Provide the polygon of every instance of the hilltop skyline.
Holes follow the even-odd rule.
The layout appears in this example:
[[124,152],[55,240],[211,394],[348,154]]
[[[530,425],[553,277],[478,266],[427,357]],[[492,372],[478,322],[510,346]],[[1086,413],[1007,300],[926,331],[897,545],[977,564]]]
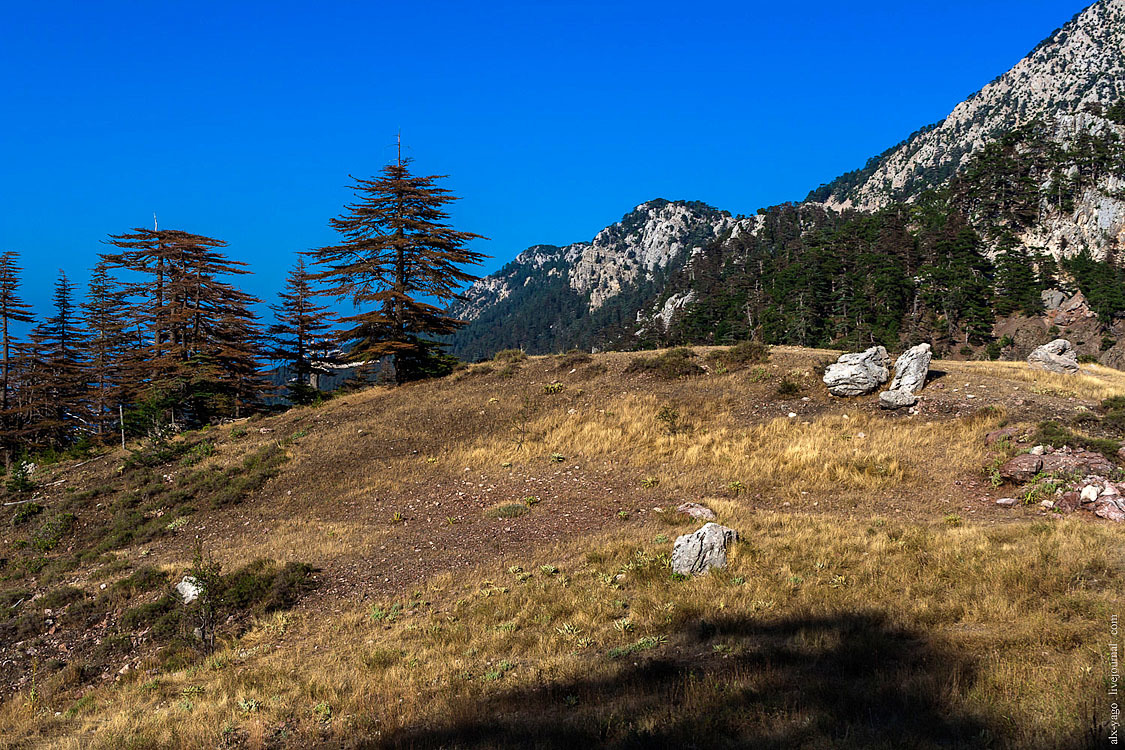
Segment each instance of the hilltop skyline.
[[[987,7],[879,4],[847,12],[825,2],[794,8],[745,7],[713,2],[685,19],[670,5],[653,5],[642,17],[620,6],[555,5],[531,9],[500,4],[485,12],[444,5],[422,16],[400,9],[266,12],[254,3],[190,14],[167,8],[136,15],[123,6],[12,8],[0,55],[15,116],[0,125],[5,142],[17,145],[5,159],[0,248],[19,251],[25,260],[25,296],[38,308],[45,306],[58,267],[82,285],[107,234],[150,224],[154,210],[163,225],[226,239],[232,256],[252,264],[246,289],[270,302],[295,252],[333,241],[327,222],[349,198],[347,174],[371,175],[391,158],[399,128],[418,172],[449,174],[448,186],[464,199],[455,208],[454,223],[493,238],[476,248],[493,256],[478,273],[494,271],[529,244],[583,241],[639,203],[657,197],[698,200],[738,212],[795,199],[946,114],[960,100],[1015,62],[1085,3],[1003,1]],[[409,34],[382,52],[379,28],[430,29],[435,52],[416,62],[421,51]]]

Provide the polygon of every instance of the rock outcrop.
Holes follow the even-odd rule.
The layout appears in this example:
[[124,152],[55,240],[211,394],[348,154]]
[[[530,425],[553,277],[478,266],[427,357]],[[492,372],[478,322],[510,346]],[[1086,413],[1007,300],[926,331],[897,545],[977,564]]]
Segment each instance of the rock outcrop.
[[828,367],[823,377],[823,381],[833,395],[844,397],[860,396],[871,393],[889,380],[890,374],[888,369],[890,359],[885,347],[877,346],[860,353],[850,353],[842,355],[837,362]]
[[931,359],[931,344],[923,343],[904,351],[895,362],[895,373],[889,389],[880,394],[880,407],[884,409],[896,409],[913,406],[917,402],[916,395],[923,387],[927,378]]
[[922,343],[903,352],[896,361],[894,376],[890,386],[890,391],[906,391],[915,395],[922,390],[926,380],[932,355],[931,351],[932,347],[929,343]]
[[1047,313],[1047,318],[1050,323],[1062,327],[1073,326],[1086,321],[1096,319],[1097,315],[1090,307],[1083,293],[1079,292],[1058,305],[1056,309]]
[[683,575],[699,575],[706,572],[713,567],[725,568],[728,546],[738,539],[738,534],[735,530],[713,523],[707,523],[696,532],[678,537],[675,542],[671,562],[673,572]]
[[1079,369],[1076,350],[1068,340],[1059,338],[1054,340],[1035,349],[1029,356],[1027,360],[1031,367],[1061,374],[1076,374]]
[[1105,476],[1113,473],[1116,469],[1115,464],[1100,453],[1079,449],[1073,449],[1066,447],[1055,449],[1048,446],[1036,446],[1031,452],[1012,458],[999,468],[999,473],[1002,478],[1019,483],[1027,482],[1041,473],[1050,473]]

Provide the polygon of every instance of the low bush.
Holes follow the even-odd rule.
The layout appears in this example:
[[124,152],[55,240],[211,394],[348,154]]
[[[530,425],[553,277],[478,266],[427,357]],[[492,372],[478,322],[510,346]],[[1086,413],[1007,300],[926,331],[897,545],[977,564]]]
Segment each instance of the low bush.
[[752,364],[760,364],[769,360],[771,348],[759,341],[745,341],[734,345],[724,350],[717,350],[710,352],[707,356],[708,360],[729,371],[742,369]]
[[1101,453],[1111,460],[1115,460],[1117,452],[1121,447],[1121,443],[1116,440],[1091,437],[1073,432],[1069,430],[1057,422],[1049,420],[1039,423],[1037,430],[1031,437],[1032,444],[1043,445],[1049,445],[1056,448],[1067,446]]
[[490,518],[499,519],[503,519],[514,518],[528,513],[530,508],[529,504],[511,502],[513,503],[503,503],[493,506],[485,511],[485,516]]
[[634,358],[625,370],[626,374],[637,373],[648,373],[664,379],[671,380],[703,374],[706,370],[695,361],[696,355],[691,349],[682,347],[670,350],[658,355],[647,357],[643,356]]
[[34,502],[27,502],[16,507],[11,522],[14,527],[26,523],[38,515],[44,510],[44,506]]

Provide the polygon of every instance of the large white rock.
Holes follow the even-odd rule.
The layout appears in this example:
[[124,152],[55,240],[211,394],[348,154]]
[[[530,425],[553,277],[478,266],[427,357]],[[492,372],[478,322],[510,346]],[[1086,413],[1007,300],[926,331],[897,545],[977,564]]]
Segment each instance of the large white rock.
[[922,343],[903,352],[895,362],[895,374],[890,386],[890,391],[906,391],[912,394],[916,394],[922,390],[926,380],[931,359],[931,345],[927,343]]
[[1035,349],[1029,356],[1027,361],[1031,367],[1061,374],[1074,374],[1078,372],[1077,353],[1069,341],[1061,338],[1054,340]]
[[185,605],[189,604],[196,600],[202,593],[202,587],[194,577],[190,576],[185,576],[175,587],[176,592],[180,595]]
[[678,537],[675,542],[671,562],[673,572],[685,575],[699,575],[714,567],[725,567],[727,547],[739,538],[735,530],[713,523],[707,523],[696,532]]
[[889,370],[890,358],[885,348],[879,345],[860,353],[851,353],[842,355],[837,362],[827,368],[823,377],[823,381],[833,395],[845,397],[867,395],[886,383],[890,376]]

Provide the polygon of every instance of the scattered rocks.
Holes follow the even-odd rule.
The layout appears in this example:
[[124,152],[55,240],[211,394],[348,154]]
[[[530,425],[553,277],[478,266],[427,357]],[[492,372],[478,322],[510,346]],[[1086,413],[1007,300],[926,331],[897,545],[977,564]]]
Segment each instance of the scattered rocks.
[[716,515],[714,511],[702,504],[690,502],[684,502],[676,508],[677,512],[698,520],[710,521],[716,519]]
[[922,390],[926,380],[931,359],[931,346],[928,342],[913,347],[903,352],[895,362],[895,374],[890,386],[890,391],[905,391],[915,395]]
[[1117,483],[1100,476],[1087,476],[1078,490],[1078,508],[1091,511],[1097,516],[1115,522],[1125,522],[1125,483]]
[[995,501],[997,505],[1005,507],[1010,507],[1014,506],[1018,504],[1018,500],[1015,498],[1000,498]]
[[202,593],[202,588],[194,577],[190,576],[185,576],[175,587],[175,591],[180,595],[184,604],[186,605],[190,604],[197,599]]
[[1078,372],[1077,352],[1068,340],[1059,338],[1054,340],[1035,349],[1028,357],[1028,364],[1034,368],[1062,374],[1074,374]]
[[725,567],[726,563],[727,547],[739,538],[735,530],[713,523],[707,523],[696,532],[678,537],[675,542],[671,562],[673,572],[684,575],[699,575],[714,567]]
[[890,410],[913,406],[917,402],[917,398],[909,390],[888,390],[879,394],[879,407]]
[[1071,326],[1096,318],[1096,313],[1091,309],[1085,296],[1079,291],[1074,296],[1058,305],[1055,310],[1048,314],[1048,318],[1055,326]]
[[871,393],[887,381],[890,376],[889,369],[890,359],[885,347],[877,346],[860,353],[850,353],[842,355],[837,362],[827,368],[823,377],[823,381],[833,395],[844,397],[859,396]]

